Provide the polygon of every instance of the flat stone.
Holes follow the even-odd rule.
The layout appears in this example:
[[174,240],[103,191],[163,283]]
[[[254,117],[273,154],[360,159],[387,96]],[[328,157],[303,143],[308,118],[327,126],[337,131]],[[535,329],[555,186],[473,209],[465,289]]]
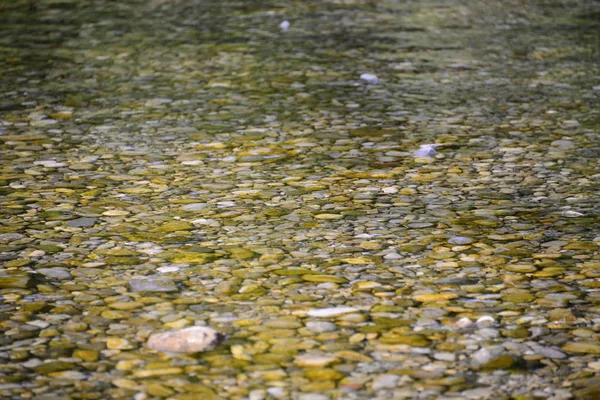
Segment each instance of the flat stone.
[[78,218],[67,221],[67,225],[71,226],[72,227],[90,227],[95,225],[97,220],[98,219],[87,217],[80,217],[82,218]]
[[147,347],[156,351],[182,353],[190,353],[208,351],[215,348],[224,341],[226,336],[208,327],[196,326],[183,329],[151,334],[146,344]]
[[464,245],[473,243],[473,240],[470,238],[462,236],[452,236],[448,241],[449,245],[450,244]]
[[148,279],[133,279],[129,281],[129,285],[132,292],[171,292],[178,291],[178,289],[173,281],[169,279],[163,278],[150,278]]
[[459,295],[452,293],[428,293],[426,294],[421,294],[415,295],[414,294],[413,299],[420,302],[429,302],[442,301],[446,301],[460,297],[459,296]]
[[396,388],[397,383],[400,377],[401,376],[390,374],[383,374],[385,375],[380,375],[374,378],[372,382],[371,386],[373,390],[392,389]]
[[28,274],[14,274],[8,275],[0,276],[0,289],[18,288],[23,289],[27,288],[31,280],[31,276]]
[[42,268],[36,269],[36,272],[41,274],[50,279],[63,280],[67,280],[74,279],[68,269],[64,268],[56,267],[58,268]]
[[315,354],[305,354],[300,356],[296,357],[295,362],[297,366],[302,367],[325,367],[329,365],[333,364],[339,361],[338,357],[332,356],[323,355]]
[[333,317],[354,312],[359,311],[358,309],[351,307],[336,307],[332,308],[315,309],[307,311],[307,315],[313,317]]
[[562,350],[568,352],[572,353],[595,354],[600,354],[600,344],[596,343],[586,342],[573,342],[569,343],[562,347]]
[[337,325],[335,323],[324,321],[310,321],[306,323],[306,328],[312,332],[318,333],[329,332],[335,331],[337,329]]

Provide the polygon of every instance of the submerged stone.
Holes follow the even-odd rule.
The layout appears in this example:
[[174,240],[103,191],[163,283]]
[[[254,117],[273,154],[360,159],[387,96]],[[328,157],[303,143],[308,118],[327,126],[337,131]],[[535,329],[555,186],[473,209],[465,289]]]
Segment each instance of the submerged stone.
[[208,327],[196,326],[179,330],[151,334],[145,346],[151,349],[164,352],[187,353],[201,352],[215,349],[220,344],[226,339],[225,335]]
[[169,292],[178,291],[176,284],[172,280],[164,278],[149,278],[147,279],[133,279],[129,281],[129,285],[132,292]]

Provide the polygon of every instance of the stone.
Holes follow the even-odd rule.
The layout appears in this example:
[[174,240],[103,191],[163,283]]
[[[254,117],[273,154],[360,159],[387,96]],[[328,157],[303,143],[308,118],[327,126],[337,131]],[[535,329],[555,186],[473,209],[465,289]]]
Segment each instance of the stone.
[[72,227],[79,227],[81,228],[86,227],[90,227],[95,225],[98,219],[86,217],[80,217],[82,218],[78,218],[67,221],[67,225],[71,226]]
[[380,375],[374,378],[371,384],[372,390],[392,389],[396,388],[396,386],[399,380],[400,376],[391,374],[383,374],[385,375]]
[[427,302],[443,301],[443,302],[460,297],[454,293],[428,293],[426,294],[418,294],[413,296],[413,299],[417,301],[426,303]]
[[584,342],[571,342],[562,347],[562,350],[569,353],[595,354],[600,354],[600,343]]
[[279,26],[281,30],[282,31],[284,32],[289,30],[290,26],[290,25],[289,21],[285,20],[281,22]]
[[63,280],[70,280],[74,278],[69,271],[65,268],[55,267],[57,268],[42,268],[36,269],[36,272],[41,274],[50,279]]
[[361,73],[360,78],[361,82],[368,84],[372,84],[372,85],[380,83],[381,81],[377,76],[372,74],[366,73],[362,74]]
[[337,329],[337,325],[335,323],[323,321],[310,321],[306,323],[306,328],[312,332],[317,333],[331,332],[336,330]]
[[358,311],[358,309],[351,307],[336,307],[332,308],[328,308],[308,310],[307,314],[308,316],[325,318],[330,317],[336,317],[341,315],[350,313]]
[[315,368],[322,367],[326,367],[339,361],[338,357],[325,355],[308,353],[298,356],[295,360],[295,364],[300,367],[310,367]]
[[133,349],[134,347],[128,340],[121,338],[113,337],[109,337],[106,341],[106,345],[108,349],[113,350],[122,350]]
[[213,350],[226,339],[225,335],[209,327],[196,326],[187,328],[159,333],[155,333],[150,336],[146,344],[147,347],[153,350],[165,352],[184,353],[193,353]]
[[473,239],[467,237],[461,236],[452,236],[448,241],[449,244],[464,245],[470,244],[473,243]]
[[75,368],[75,364],[71,362],[52,360],[54,361],[48,361],[38,365],[33,368],[36,372],[42,374],[47,375],[51,373],[68,370]]
[[169,279],[163,278],[149,278],[145,279],[141,278],[139,279],[131,279],[129,282],[130,291],[135,292],[171,292],[178,291],[178,289],[173,281]]
[[30,274],[14,274],[10,275],[0,276],[0,289],[19,288],[24,289],[28,287],[32,280]]

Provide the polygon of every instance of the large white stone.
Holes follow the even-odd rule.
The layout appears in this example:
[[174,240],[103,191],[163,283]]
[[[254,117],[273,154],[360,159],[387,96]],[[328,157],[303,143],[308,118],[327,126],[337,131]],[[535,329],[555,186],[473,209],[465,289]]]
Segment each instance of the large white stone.
[[195,326],[183,329],[152,334],[147,341],[146,346],[151,349],[164,352],[187,353],[192,353],[196,352],[209,351],[215,348],[225,340],[226,336],[208,327]]

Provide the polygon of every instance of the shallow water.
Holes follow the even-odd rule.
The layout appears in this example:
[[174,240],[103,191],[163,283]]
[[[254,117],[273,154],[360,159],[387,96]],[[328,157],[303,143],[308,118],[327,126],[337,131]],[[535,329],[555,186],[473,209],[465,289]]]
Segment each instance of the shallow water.
[[[45,0],[0,2],[0,295],[0,397],[10,399],[302,399],[597,399],[600,392],[599,225],[600,5],[587,1],[253,1],[108,1]],[[205,324],[229,335],[226,342],[213,351],[179,356],[154,352],[143,346],[151,333]],[[430,158],[413,156],[423,144],[440,144]],[[359,80],[361,74],[377,75],[377,85]],[[279,28],[283,20],[291,22],[287,32]]]

